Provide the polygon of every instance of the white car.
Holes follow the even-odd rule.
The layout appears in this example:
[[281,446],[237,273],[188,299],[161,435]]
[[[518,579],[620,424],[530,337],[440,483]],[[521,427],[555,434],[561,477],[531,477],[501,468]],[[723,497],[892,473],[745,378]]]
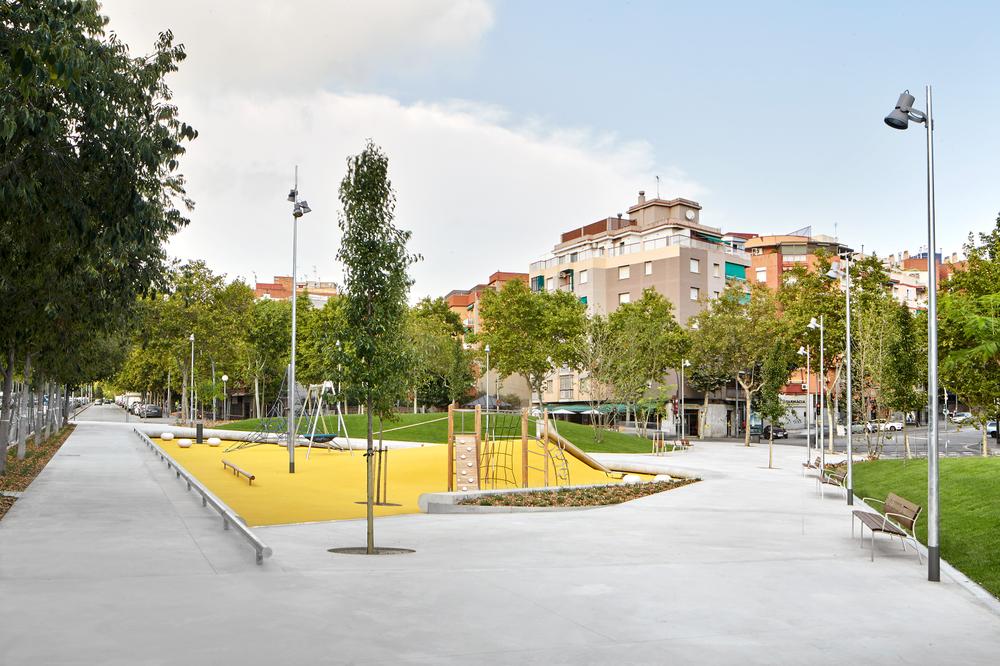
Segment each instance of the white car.
[[989,421],[986,426],[986,436],[998,437],[998,421]]
[[972,414],[969,412],[956,412],[951,416],[951,420],[953,423],[960,424],[972,419]]
[[874,422],[868,422],[865,426],[865,431],[869,432],[884,431],[889,431],[894,432],[903,430],[904,425],[902,421],[880,421]]

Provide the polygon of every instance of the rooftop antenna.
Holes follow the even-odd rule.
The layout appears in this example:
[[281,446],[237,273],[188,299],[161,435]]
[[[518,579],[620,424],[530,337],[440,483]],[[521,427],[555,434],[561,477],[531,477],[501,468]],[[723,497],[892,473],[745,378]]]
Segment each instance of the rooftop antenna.
[[657,174],[657,176],[655,176],[656,181],[656,185],[657,199],[660,199],[660,178]]

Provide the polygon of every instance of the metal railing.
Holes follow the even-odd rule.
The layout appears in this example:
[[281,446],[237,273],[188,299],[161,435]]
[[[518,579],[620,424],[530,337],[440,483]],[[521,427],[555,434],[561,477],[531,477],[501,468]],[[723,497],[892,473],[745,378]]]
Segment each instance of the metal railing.
[[133,430],[147,446],[165,462],[167,466],[175,471],[177,478],[183,478],[189,491],[193,489],[201,495],[203,506],[211,505],[220,515],[223,521],[223,528],[227,530],[232,526],[248,541],[255,551],[255,560],[258,565],[263,564],[263,559],[272,555],[272,549],[263,543],[235,513],[212,493],[192,475],[169,456],[165,451],[142,432],[134,428]]

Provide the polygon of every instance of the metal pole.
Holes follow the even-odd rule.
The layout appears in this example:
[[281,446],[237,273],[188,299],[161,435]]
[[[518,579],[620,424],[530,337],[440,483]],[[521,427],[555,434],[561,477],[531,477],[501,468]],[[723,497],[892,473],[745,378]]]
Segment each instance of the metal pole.
[[489,390],[490,378],[490,352],[489,345],[487,345],[486,350],[486,382],[485,380],[486,388],[486,428],[487,436],[489,433],[489,402],[490,394]]
[[811,351],[808,345],[806,346],[807,366],[807,402],[805,411],[807,434],[807,457],[806,464],[810,463],[811,459],[811,449],[812,431],[810,426],[810,422],[812,410],[811,393]]
[[852,372],[851,349],[851,304],[850,259],[850,253],[846,253],[845,258],[846,268],[845,272],[846,280],[846,339],[847,399],[847,473],[846,481],[847,505],[853,505],[853,450],[852,427]]
[[191,390],[189,412],[192,425],[195,421],[195,400],[194,396],[195,378],[195,363],[194,344],[195,340],[193,332],[190,337],[191,345]]
[[925,87],[926,95],[927,187],[928,221],[928,389],[929,398],[928,447],[928,581],[940,582],[939,523],[938,418],[938,386],[937,293],[937,278],[935,200],[933,132],[932,89],[930,85]]
[[[295,368],[296,336],[297,266],[297,223],[298,217],[293,213],[292,279],[291,298],[292,303],[291,324],[291,351],[289,371],[288,398],[288,439],[289,473],[295,473],[295,461],[294,450],[296,439],[295,406]],[[297,180],[297,166],[296,164],[293,192],[295,205],[298,201]]]
[[[824,428],[826,423],[824,415],[825,395],[825,387],[824,342],[825,324],[823,315],[821,313],[820,320],[820,360],[819,369],[820,373],[819,382],[819,396],[820,404],[819,408],[820,422],[819,436],[818,445],[821,450],[826,443],[826,436],[824,433]],[[832,431],[829,438],[832,444]]]
[[685,436],[685,426],[684,413],[685,409],[684,390],[684,370],[685,364],[682,358],[681,369],[680,401],[680,424],[681,440],[683,440]]

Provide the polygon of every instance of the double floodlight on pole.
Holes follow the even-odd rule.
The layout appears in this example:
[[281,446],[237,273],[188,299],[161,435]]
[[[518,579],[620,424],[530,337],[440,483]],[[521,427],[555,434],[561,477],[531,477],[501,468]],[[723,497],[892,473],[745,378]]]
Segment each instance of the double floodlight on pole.
[[294,185],[288,196],[288,201],[293,203],[293,236],[291,300],[292,304],[291,327],[291,351],[288,378],[288,435],[289,473],[295,473],[295,463],[294,450],[297,438],[297,426],[295,412],[295,403],[296,383],[295,379],[296,345],[296,312],[297,290],[297,225],[298,219],[311,210],[306,201],[298,200],[297,177],[298,169],[296,165]]
[[928,84],[925,88],[926,100],[926,113],[912,108],[915,98],[908,90],[900,94],[895,108],[884,120],[887,125],[898,130],[907,130],[910,120],[924,125],[926,134],[928,264],[928,397],[929,401],[928,438],[928,520],[927,537],[928,559],[928,580],[936,582],[940,580],[939,523],[938,413],[937,326],[937,276],[935,206],[935,185],[933,137],[934,124],[932,106],[932,88]]
[[228,398],[227,383],[229,378],[227,374],[223,374],[222,379],[224,387],[223,419],[224,420],[228,420]]
[[195,337],[194,333],[190,333],[189,340],[191,344],[191,380],[190,384],[191,390],[191,394],[189,397],[189,416],[192,423],[193,424],[195,420],[195,354],[194,347]]
[[491,348],[489,344],[485,344],[486,366],[485,387],[486,399],[486,430],[489,434],[489,420],[490,398],[489,383],[490,385],[490,356]]
[[685,425],[685,396],[684,373],[684,369],[691,366],[690,360],[683,359],[681,365],[681,375],[680,398],[680,409],[681,439],[685,439],[686,430]]
[[848,505],[853,505],[853,448],[852,425],[853,417],[852,412],[853,406],[851,320],[850,252],[846,252],[843,256],[845,267],[842,271],[834,269],[828,271],[827,276],[834,279],[843,279],[844,283],[846,307],[845,332],[845,354],[847,394],[846,399],[847,463],[846,492]]
[[807,442],[807,458],[806,463],[811,465],[811,443],[812,439],[811,420],[812,416],[811,385],[811,359],[810,348],[801,345],[797,351],[797,354],[806,358],[806,370],[807,368],[806,383],[807,399],[805,412],[806,420]]
[[[813,316],[806,328],[813,330],[819,330],[820,334],[819,383],[819,425],[817,445],[821,452],[821,461],[825,462],[824,445],[826,444],[824,432],[825,382],[826,377],[824,359],[824,352],[825,344],[824,337],[825,331],[824,320],[824,316],[820,315],[819,321]],[[830,436],[831,450],[832,452],[832,432]]]

